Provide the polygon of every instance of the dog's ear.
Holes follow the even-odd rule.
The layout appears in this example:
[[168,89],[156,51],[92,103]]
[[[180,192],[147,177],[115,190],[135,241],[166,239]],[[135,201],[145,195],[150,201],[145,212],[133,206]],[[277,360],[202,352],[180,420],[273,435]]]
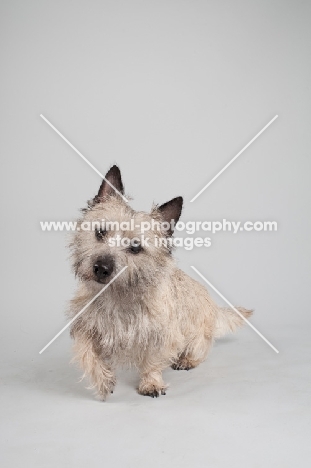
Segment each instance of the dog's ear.
[[[171,223],[171,220],[175,221],[174,222],[174,226],[178,221],[180,217],[182,210],[183,202],[183,198],[181,197],[177,197],[169,201],[158,207],[158,211],[161,213],[162,217],[165,222]],[[168,230],[169,234],[171,235],[173,234],[173,230]]]
[[102,198],[107,196],[114,195],[118,192],[123,195],[124,193],[124,187],[122,181],[121,174],[119,168],[115,165],[110,168],[110,169],[107,173],[100,187],[97,195],[94,200],[97,201]]

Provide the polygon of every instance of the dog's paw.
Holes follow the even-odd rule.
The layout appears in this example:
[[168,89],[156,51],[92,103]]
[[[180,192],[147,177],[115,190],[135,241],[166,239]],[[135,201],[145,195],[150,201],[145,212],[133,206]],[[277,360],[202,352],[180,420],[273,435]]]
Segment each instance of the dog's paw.
[[96,396],[95,394],[97,400],[104,402],[105,402],[110,395],[113,394],[113,390],[108,390],[110,391],[101,392],[97,392]]
[[171,366],[171,368],[174,370],[187,370],[187,371],[193,368],[192,366],[186,366],[182,364],[178,363],[176,363]]
[[198,365],[190,359],[186,357],[182,357],[184,358],[181,358],[170,366],[174,370],[187,370],[187,371],[196,367]]
[[98,389],[97,394],[97,396],[98,400],[102,401],[106,401],[109,396],[114,393],[114,388],[116,383],[114,379],[113,381],[107,382]]
[[157,398],[161,395],[166,395],[166,387],[160,387],[154,384],[143,384],[145,385],[140,385],[138,389],[138,393],[144,396],[149,396],[153,398]]

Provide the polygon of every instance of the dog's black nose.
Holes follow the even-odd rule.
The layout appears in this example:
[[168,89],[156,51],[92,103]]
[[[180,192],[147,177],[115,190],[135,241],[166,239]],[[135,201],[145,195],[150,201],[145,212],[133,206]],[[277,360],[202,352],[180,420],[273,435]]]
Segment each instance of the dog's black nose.
[[101,282],[105,280],[109,277],[110,277],[113,271],[114,267],[114,263],[112,258],[111,257],[108,257],[104,258],[98,258],[93,267],[93,271],[96,277],[97,281]]

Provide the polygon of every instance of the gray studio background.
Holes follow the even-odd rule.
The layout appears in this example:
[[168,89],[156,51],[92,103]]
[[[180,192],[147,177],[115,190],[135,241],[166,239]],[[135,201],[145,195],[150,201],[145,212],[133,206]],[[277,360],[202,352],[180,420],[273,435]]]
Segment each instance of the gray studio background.
[[[307,466],[308,448],[304,442],[308,407],[308,348],[310,264],[310,1],[26,1],[0,1],[1,12],[1,256],[1,352],[3,393],[2,466],[77,466],[111,464],[115,466],[207,466],[267,466]],[[70,269],[65,233],[40,231],[40,220],[73,220],[89,198],[95,195],[102,180],[40,117],[41,112],[104,174],[114,162],[120,166],[127,193],[134,197],[133,208],[148,211],[153,202],[162,203],[180,194],[185,198],[183,220],[277,220],[278,232],[224,233],[213,235],[211,249],[176,250],[179,266],[198,280],[190,266],[195,265],[231,302],[256,309],[252,322],[281,352],[277,356],[253,331],[247,328],[217,344],[208,362],[190,374],[166,374],[172,386],[168,395],[157,402],[135,395],[136,375],[130,372],[120,373],[120,389],[107,404],[100,405],[78,380],[79,372],[69,365],[71,343],[66,331],[39,357],[39,351],[66,323],[64,312],[76,284]],[[278,113],[278,119],[192,204],[191,198]]]

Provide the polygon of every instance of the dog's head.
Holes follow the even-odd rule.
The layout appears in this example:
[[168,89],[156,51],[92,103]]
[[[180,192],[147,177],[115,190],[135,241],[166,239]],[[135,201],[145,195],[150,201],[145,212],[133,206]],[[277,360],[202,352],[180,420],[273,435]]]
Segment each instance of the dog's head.
[[163,275],[169,275],[173,265],[171,253],[172,247],[172,238],[174,227],[180,216],[183,202],[182,198],[178,197],[160,206],[154,206],[150,213],[134,211],[125,200],[124,189],[119,168],[114,165],[106,175],[95,198],[88,202],[88,207],[82,211],[83,217],[78,220],[73,240],[70,245],[72,251],[73,265],[75,273],[82,281],[97,285],[109,284],[122,268],[127,267],[115,281],[115,286],[129,288],[137,288],[155,284]]

